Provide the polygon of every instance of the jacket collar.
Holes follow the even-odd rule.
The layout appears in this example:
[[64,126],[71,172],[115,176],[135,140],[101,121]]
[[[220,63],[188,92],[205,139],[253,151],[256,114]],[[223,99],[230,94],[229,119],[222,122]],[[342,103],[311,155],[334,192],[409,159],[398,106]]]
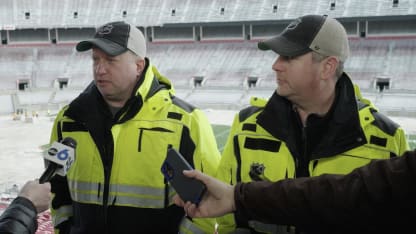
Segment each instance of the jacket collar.
[[[357,103],[355,96],[353,84],[348,75],[344,73],[339,79],[336,85],[336,98],[329,112],[327,127],[325,134],[322,134],[320,139],[317,144],[313,149],[313,152],[308,152],[311,158],[318,157],[326,157],[335,155],[349,150],[365,143],[365,136],[360,124]],[[272,135],[278,139],[284,140],[292,154],[299,155],[300,140],[302,128],[300,124],[298,114],[293,110],[291,102],[285,98],[280,96],[275,92],[262,111],[257,118],[257,123]]]
[[167,78],[160,74],[156,67],[149,63],[148,59],[146,57],[146,61],[148,65],[149,64],[146,70],[143,81],[142,82],[138,87],[136,90],[135,95],[137,96],[141,96],[145,102],[148,98],[149,98],[153,96],[158,91],[163,88],[169,89],[170,93],[174,95],[174,90],[173,86],[170,81]]

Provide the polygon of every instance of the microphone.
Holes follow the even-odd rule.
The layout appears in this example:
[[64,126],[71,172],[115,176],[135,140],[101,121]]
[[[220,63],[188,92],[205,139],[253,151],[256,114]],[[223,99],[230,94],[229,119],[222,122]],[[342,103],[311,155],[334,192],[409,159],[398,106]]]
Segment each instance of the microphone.
[[60,176],[65,176],[72,165],[75,159],[75,151],[77,143],[74,139],[70,137],[66,137],[60,142],[53,142],[51,146],[48,150],[44,155],[45,162],[47,166],[46,170],[44,172],[41,176],[39,180],[40,184],[50,181],[55,174],[62,175]]

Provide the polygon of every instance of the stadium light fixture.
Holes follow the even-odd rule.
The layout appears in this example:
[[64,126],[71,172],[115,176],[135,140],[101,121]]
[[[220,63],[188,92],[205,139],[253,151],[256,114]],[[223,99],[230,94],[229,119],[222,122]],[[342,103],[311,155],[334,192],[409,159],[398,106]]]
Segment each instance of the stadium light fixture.
[[273,6],[273,13],[277,13],[278,7],[277,3],[276,5],[275,3]]
[[335,10],[336,5],[336,1],[334,0],[330,2],[330,10]]

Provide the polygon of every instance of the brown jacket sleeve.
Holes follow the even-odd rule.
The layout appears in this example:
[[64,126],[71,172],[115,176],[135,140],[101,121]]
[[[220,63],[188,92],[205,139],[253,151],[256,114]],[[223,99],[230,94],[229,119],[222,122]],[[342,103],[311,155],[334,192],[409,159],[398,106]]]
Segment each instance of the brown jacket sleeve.
[[391,230],[397,231],[407,226],[413,229],[416,212],[416,151],[407,152],[401,157],[393,158],[389,160],[377,160],[363,167],[356,169],[348,175],[324,175],[316,177],[283,180],[275,183],[265,182],[257,182],[238,184],[235,189],[235,198],[237,213],[251,219],[262,221],[268,223],[293,225],[309,230],[315,230],[331,232],[373,232]]

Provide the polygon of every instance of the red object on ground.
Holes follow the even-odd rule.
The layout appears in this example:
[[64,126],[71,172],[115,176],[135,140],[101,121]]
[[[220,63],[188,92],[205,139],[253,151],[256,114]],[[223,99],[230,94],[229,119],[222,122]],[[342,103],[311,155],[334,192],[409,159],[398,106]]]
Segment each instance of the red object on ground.
[[38,228],[36,232],[36,234],[53,234],[54,232],[53,226],[51,218],[50,209],[39,214],[38,215]]

